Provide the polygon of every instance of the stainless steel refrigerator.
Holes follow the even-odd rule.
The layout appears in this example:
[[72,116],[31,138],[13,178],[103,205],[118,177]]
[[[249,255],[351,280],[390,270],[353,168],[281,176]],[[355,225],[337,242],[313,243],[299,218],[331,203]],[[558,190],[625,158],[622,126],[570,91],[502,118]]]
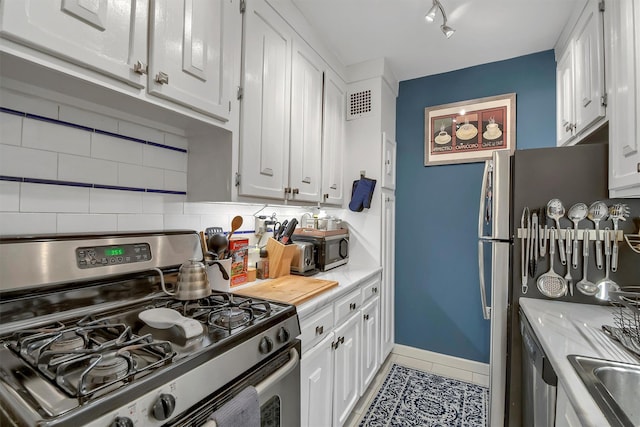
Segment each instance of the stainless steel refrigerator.
[[[610,206],[615,202],[627,203],[634,218],[640,216],[640,199],[608,199],[607,169],[608,165],[608,148],[606,144],[590,144],[570,147],[518,150],[511,156],[508,150],[494,152],[493,159],[486,162],[482,186],[478,226],[479,233],[478,250],[481,301],[484,319],[490,322],[491,337],[490,354],[490,426],[522,426],[522,357],[518,299],[522,296],[547,299],[536,287],[537,277],[549,270],[549,255],[538,258],[536,272],[532,277],[526,273],[527,293],[523,294],[521,263],[521,241],[517,233],[525,206],[531,210],[545,208],[550,199],[559,198],[567,210],[575,203],[582,202],[588,205],[599,200]],[[620,246],[618,271],[609,275],[620,285],[640,285],[640,257],[622,242]],[[593,297],[574,291],[573,295],[561,296],[558,300],[578,303],[603,304]],[[604,270],[598,269],[592,255],[588,263],[588,276],[595,281],[604,276]],[[554,268],[557,273],[564,276],[567,266],[562,265],[556,249]],[[625,233],[637,232],[631,219],[618,224]],[[582,259],[577,268],[571,270],[575,284],[582,276]],[[594,223],[586,219],[579,223],[580,229],[594,229]],[[561,228],[573,227],[573,223],[566,217],[560,219]],[[612,227],[610,222],[602,221],[600,227]],[[547,219],[548,227],[555,226],[553,220]]]

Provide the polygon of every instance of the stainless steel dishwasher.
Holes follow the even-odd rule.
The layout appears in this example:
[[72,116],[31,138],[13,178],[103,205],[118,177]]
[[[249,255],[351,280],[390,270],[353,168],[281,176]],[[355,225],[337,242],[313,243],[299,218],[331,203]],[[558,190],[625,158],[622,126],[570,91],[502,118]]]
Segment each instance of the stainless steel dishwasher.
[[523,347],[522,370],[523,385],[522,392],[523,416],[522,423],[523,427],[553,427],[555,423],[557,376],[551,364],[524,313],[520,309],[520,325]]

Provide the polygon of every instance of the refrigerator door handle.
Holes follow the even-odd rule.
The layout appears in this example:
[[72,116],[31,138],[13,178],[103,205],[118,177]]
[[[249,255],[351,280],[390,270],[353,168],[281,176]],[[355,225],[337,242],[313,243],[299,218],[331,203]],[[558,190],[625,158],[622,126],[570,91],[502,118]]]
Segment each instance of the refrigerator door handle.
[[483,246],[486,241],[480,240],[478,242],[478,251],[479,271],[479,275],[480,291],[482,307],[483,317],[485,320],[489,320],[491,317],[491,307],[487,306],[486,291],[484,273],[484,246]]
[[492,237],[483,235],[483,224],[486,215],[487,222],[491,222],[491,211],[489,210],[487,198],[491,191],[491,183],[489,180],[492,174],[493,166],[492,160],[487,160],[485,163],[482,182],[480,200],[480,205],[478,217],[478,237],[481,239],[487,239]]

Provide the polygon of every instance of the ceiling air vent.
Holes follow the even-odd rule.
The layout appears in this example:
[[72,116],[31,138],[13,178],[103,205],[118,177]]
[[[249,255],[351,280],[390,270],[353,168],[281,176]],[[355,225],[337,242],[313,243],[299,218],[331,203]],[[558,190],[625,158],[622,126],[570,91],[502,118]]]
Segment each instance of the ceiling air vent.
[[372,104],[372,93],[371,89],[348,93],[348,97],[347,120],[351,120],[372,115],[373,111]]

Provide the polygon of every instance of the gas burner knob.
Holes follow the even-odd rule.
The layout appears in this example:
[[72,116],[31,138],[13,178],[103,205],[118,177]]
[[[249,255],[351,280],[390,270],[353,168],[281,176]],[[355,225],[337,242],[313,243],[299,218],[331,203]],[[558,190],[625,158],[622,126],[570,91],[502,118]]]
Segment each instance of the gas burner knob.
[[278,332],[276,336],[277,340],[281,343],[286,343],[290,338],[290,334],[288,330],[284,327],[281,327]]
[[160,421],[165,420],[169,418],[173,412],[175,408],[175,398],[170,394],[161,394],[155,402],[152,407],[152,412],[155,419]]
[[267,354],[271,352],[273,348],[274,345],[272,340],[268,337],[263,337],[260,342],[259,347],[259,352],[263,354]]
[[130,418],[124,417],[116,417],[116,419],[111,423],[110,427],[134,427],[134,423],[133,422]]

